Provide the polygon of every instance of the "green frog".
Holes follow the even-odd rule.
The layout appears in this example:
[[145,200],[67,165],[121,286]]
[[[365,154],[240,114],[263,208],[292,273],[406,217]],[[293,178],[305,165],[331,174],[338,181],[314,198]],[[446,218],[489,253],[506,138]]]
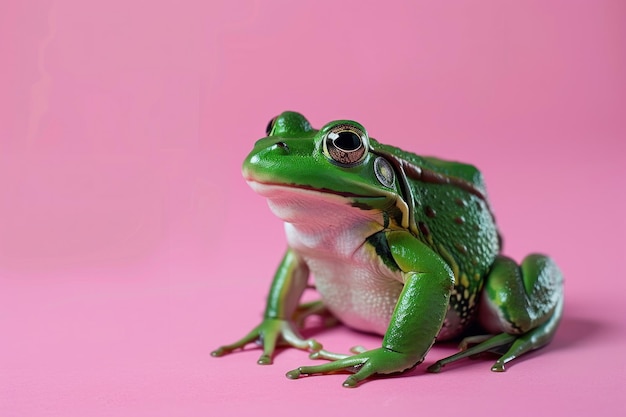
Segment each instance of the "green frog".
[[[284,112],[270,121],[263,139],[258,140],[243,164],[243,176],[254,191],[266,198],[273,213],[285,222],[287,249],[273,278],[262,322],[242,339],[213,351],[212,356],[221,356],[255,342],[263,347],[258,364],[270,364],[278,343],[309,351],[311,357],[330,360],[324,364],[299,367],[287,373],[288,378],[345,371],[349,374],[343,385],[352,388],[371,376],[403,372],[420,364],[435,341],[461,339],[461,352],[433,363],[427,370],[435,373],[451,362],[488,351],[499,353],[492,371],[504,371],[507,363],[523,354],[548,344],[556,332],[563,310],[563,277],[557,265],[547,256],[532,253],[519,263],[501,254],[501,242],[480,171],[472,165],[409,153],[371,138],[361,124],[348,120],[334,121],[317,130],[298,112]],[[349,327],[382,335],[382,345],[376,349],[352,348],[350,355],[325,351],[318,341],[300,335],[303,319],[312,314],[330,316]],[[300,301],[303,291],[313,284],[322,300],[305,304]]]

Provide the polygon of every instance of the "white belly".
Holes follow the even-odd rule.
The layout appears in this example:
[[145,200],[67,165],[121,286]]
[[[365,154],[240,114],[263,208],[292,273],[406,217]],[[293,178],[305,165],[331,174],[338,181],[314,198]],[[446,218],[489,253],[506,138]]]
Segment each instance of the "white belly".
[[285,228],[289,247],[305,261],[315,280],[316,287],[328,309],[342,322],[353,328],[383,335],[386,331],[396,304],[403,287],[402,275],[386,267],[373,248],[365,243],[367,238],[383,229],[384,220],[381,212],[361,210],[352,206],[348,199],[332,194],[283,186],[276,186],[251,182],[251,186],[260,194],[268,198],[269,205],[275,215],[285,221]]
[[387,329],[394,309],[403,287],[401,274],[386,267],[372,248],[363,242],[365,237],[360,233],[355,233],[350,236],[318,237],[314,242],[304,234],[300,233],[291,225],[286,225],[289,246],[304,259],[314,278],[316,287],[326,307],[340,320],[348,326],[360,330],[384,335]]
[[387,277],[379,276],[365,266],[351,266],[345,263],[337,263],[316,259],[307,259],[308,264],[314,276],[316,287],[326,305],[333,314],[345,324],[356,329],[384,335],[387,329],[394,309],[403,286],[400,281]]

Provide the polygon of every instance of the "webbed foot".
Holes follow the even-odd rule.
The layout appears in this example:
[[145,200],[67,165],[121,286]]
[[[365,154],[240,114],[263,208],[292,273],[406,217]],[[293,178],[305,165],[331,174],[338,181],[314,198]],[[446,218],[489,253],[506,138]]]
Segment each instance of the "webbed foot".
[[322,345],[314,339],[304,339],[298,332],[292,322],[280,319],[265,319],[262,323],[241,339],[231,344],[222,346],[211,352],[211,356],[218,357],[228,354],[235,350],[240,349],[251,343],[256,343],[263,346],[263,352],[256,363],[262,365],[267,365],[272,363],[272,359],[275,351],[276,345],[281,342],[293,347],[314,352],[318,351],[322,349]]
[[297,379],[303,375],[322,374],[328,374],[345,371],[345,372],[355,372],[345,380],[342,385],[349,388],[356,387],[362,381],[376,374],[390,374],[404,371],[413,367],[418,363],[413,356],[397,352],[383,348],[378,348],[342,358],[326,364],[313,366],[304,366],[287,372],[286,376],[291,379]]

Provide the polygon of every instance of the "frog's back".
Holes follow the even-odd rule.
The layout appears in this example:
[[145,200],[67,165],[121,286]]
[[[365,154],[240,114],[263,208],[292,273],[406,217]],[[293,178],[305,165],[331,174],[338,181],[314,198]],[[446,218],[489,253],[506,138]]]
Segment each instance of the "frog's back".
[[382,144],[376,142],[376,146],[384,149],[398,157],[420,168],[431,171],[437,174],[451,178],[457,178],[462,180],[476,188],[481,193],[486,194],[484,183],[481,172],[473,165],[461,162],[446,160],[430,156],[419,156],[396,147]]
[[403,197],[407,200],[412,216],[410,231],[439,254],[450,266],[455,276],[455,287],[450,300],[451,309],[439,339],[455,336],[472,321],[483,281],[500,249],[498,233],[493,215],[490,209],[482,176],[479,170],[473,165],[430,157],[421,157],[391,146],[382,145],[375,142],[373,146],[398,159],[410,194]]

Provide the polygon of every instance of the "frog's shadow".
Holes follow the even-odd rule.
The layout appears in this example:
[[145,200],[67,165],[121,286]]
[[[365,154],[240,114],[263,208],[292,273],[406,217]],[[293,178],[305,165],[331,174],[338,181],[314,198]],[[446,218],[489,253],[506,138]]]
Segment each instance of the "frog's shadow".
[[[588,343],[593,339],[597,339],[599,335],[611,330],[609,324],[581,318],[564,316],[562,319],[554,339],[546,346],[542,348],[524,355],[507,364],[507,371],[538,355],[557,350],[568,349]],[[452,372],[458,367],[476,366],[489,368],[497,358],[496,354],[487,352],[475,358],[462,360],[446,366],[440,372]],[[437,357],[431,352],[427,357],[424,362],[413,369],[403,373],[387,375],[377,375],[370,379],[403,378],[410,378],[426,374],[430,375],[426,368],[444,357]],[[302,329],[302,334],[306,337],[311,337],[328,329],[321,326]],[[452,342],[440,342],[436,346],[445,347],[452,350],[456,350],[459,341]],[[353,330],[339,324],[338,326],[351,331]],[[360,383],[367,383],[367,380]]]

